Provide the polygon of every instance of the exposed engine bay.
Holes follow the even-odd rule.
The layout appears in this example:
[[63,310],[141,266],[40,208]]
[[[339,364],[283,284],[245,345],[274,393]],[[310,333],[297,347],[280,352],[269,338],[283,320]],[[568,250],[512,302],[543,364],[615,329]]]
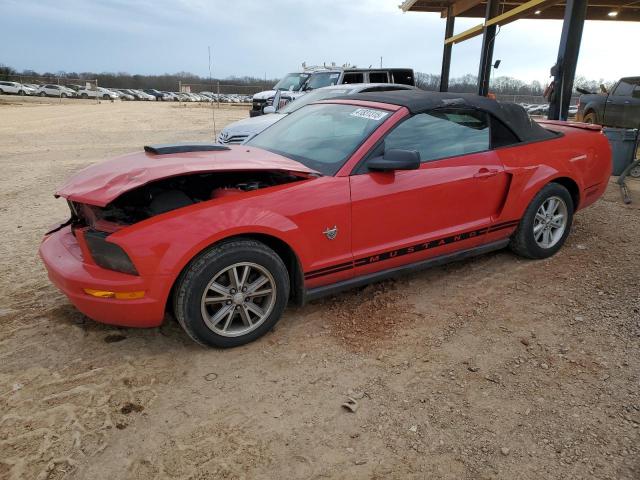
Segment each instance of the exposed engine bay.
[[147,184],[125,193],[103,208],[69,201],[72,212],[72,223],[79,225],[88,225],[103,231],[115,231],[123,225],[130,225],[154,216],[201,202],[238,195],[261,189],[302,180],[308,177],[276,171],[254,171],[250,172],[222,172],[186,175],[168,178]]

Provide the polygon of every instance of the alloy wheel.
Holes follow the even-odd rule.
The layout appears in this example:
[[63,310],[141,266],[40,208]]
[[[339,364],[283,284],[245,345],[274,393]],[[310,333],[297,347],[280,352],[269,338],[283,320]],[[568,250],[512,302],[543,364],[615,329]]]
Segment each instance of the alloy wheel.
[[215,274],[205,289],[201,301],[201,310],[203,319],[208,328],[219,335],[227,337],[235,337],[244,335],[258,328],[270,315],[275,305],[277,292],[275,280],[269,271],[260,265],[248,262],[240,262],[227,267]]
[[541,204],[536,213],[534,221],[533,230],[534,238],[539,247],[547,249],[551,248],[557,244],[562,238],[566,229],[568,217],[568,210],[565,201],[556,195],[548,198]]

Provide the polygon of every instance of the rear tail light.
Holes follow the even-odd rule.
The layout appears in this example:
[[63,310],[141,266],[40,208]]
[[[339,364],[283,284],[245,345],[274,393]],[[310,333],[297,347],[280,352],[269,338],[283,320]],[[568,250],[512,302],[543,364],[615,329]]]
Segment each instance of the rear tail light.
[[95,263],[103,268],[133,275],[139,275],[133,263],[125,251],[119,246],[106,240],[109,233],[92,230],[87,230],[84,234],[85,241],[88,249]]

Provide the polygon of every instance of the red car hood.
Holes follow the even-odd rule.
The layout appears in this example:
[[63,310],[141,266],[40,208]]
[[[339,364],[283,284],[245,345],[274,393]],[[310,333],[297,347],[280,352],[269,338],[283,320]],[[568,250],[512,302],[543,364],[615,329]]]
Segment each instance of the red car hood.
[[92,165],[80,171],[70,178],[56,193],[55,197],[63,197],[76,202],[104,207],[122,194],[150,182],[178,175],[224,171],[278,170],[294,173],[312,174],[317,173],[300,163],[282,156],[252,147],[240,146],[230,146],[230,150],[218,151],[209,151],[159,155],[143,152],[129,154]]

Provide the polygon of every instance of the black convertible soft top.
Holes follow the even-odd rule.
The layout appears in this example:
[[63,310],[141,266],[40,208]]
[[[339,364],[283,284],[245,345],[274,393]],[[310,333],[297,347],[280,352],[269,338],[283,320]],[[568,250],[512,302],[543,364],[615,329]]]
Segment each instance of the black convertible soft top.
[[536,141],[557,137],[555,134],[543,128],[530,118],[524,108],[514,103],[502,102],[472,94],[445,92],[430,92],[418,90],[399,90],[389,91],[361,93],[332,99],[356,100],[378,102],[404,106],[413,114],[425,112],[440,108],[455,107],[469,107],[489,112],[511,129],[522,142]]

